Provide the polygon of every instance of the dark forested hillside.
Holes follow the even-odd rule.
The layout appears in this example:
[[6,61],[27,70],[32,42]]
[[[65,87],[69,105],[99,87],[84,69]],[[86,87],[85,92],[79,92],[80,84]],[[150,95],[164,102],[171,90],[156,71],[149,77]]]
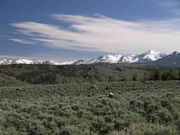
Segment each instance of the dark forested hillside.
[[87,81],[94,82],[103,82],[124,81],[136,81],[157,80],[179,80],[180,76],[180,68],[170,68],[166,67],[148,66],[124,65],[116,64],[100,64],[94,65],[96,64],[92,65],[70,65],[64,66],[42,65],[16,65],[2,66],[0,67],[0,71],[1,75],[8,76],[9,78],[13,78],[24,83],[37,84],[56,84],[60,83],[79,82]]

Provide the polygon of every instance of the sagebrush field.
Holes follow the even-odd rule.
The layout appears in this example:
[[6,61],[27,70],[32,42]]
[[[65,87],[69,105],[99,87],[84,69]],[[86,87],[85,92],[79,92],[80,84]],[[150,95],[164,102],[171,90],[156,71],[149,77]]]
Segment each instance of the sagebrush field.
[[0,93],[0,135],[180,135],[180,73],[179,68],[153,67],[133,66],[111,65],[91,65],[69,66],[30,65],[13,65],[11,66],[4,66],[0,67],[0,78],[1,82]]

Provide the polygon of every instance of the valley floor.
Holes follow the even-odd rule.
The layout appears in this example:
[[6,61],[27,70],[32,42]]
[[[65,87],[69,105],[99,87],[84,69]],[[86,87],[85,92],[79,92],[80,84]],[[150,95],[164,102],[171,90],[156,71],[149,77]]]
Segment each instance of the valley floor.
[[[73,83],[58,85],[33,85],[17,87],[0,87],[0,135],[76,135],[100,135],[98,134],[109,135],[180,135],[180,81],[147,81],[143,82],[139,81],[129,81],[123,82],[119,82],[85,83]],[[115,94],[110,96],[109,93]]]

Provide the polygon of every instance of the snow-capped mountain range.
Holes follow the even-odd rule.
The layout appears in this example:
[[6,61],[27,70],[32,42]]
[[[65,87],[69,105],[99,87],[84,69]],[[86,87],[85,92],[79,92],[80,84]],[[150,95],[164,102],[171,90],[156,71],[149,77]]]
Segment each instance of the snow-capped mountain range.
[[150,51],[140,54],[127,56],[119,55],[111,55],[101,56],[95,59],[93,59],[89,61],[87,61],[88,64],[95,63],[143,63],[157,60],[167,55],[165,54],[163,54],[157,51],[153,50],[148,50]]
[[[19,64],[41,64],[58,65],[73,65],[86,64],[103,63],[147,63],[159,60],[168,56],[168,55],[164,54],[154,50],[150,50],[146,52],[141,54],[127,56],[119,55],[115,55],[111,54],[103,56],[98,57],[93,59],[87,60],[77,60],[69,61],[59,62],[51,60],[38,60],[22,59],[4,58],[0,58],[0,65],[4,65]],[[175,54],[175,52],[173,52],[170,56],[173,54]],[[178,53],[179,54],[177,51],[176,54]]]

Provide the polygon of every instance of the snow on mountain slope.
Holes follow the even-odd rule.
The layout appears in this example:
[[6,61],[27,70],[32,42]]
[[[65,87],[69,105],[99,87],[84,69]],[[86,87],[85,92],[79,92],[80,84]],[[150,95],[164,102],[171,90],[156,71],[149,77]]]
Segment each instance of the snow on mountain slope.
[[161,53],[153,50],[148,51],[146,54],[145,53],[143,59],[146,59],[154,61],[161,58]]
[[36,60],[35,60],[21,59],[17,59],[16,61],[15,59],[15,64],[39,64],[41,63]]
[[93,59],[87,62],[88,64],[97,63],[137,63],[135,62],[142,63],[152,61],[158,60],[159,59],[165,56],[166,55],[162,54],[159,52],[152,50],[149,51],[141,54],[135,55],[126,56],[118,55],[111,55],[101,56],[95,59]]
[[163,59],[159,59],[157,60],[152,62],[151,64],[162,65],[171,66],[175,65],[173,66],[180,66],[180,53],[176,51],[172,53],[162,58]]
[[4,65],[15,64],[15,60],[7,58],[0,58],[0,65]]
[[79,60],[75,61],[71,64],[78,65],[83,64],[87,64],[87,61],[83,60]]
[[152,50],[151,50],[144,53],[136,55],[125,56],[118,54],[120,55],[113,55],[111,54],[103,56],[98,57],[93,59],[87,60],[80,60],[66,61],[60,62],[52,60],[38,60],[22,59],[18,59],[4,58],[0,58],[0,65],[20,64],[41,64],[58,65],[73,65],[86,64],[103,63],[144,63],[148,62],[155,61],[162,58],[166,55],[156,51]]
[[139,55],[137,55],[134,57],[138,59],[137,62],[141,62],[142,63],[146,62],[155,61],[165,56],[165,54],[163,54],[157,51],[153,50],[149,50],[149,51]]
[[55,64],[58,65],[71,65],[75,63],[77,61],[76,60],[72,61],[65,61],[60,63],[59,61],[59,64]]
[[44,61],[40,61],[40,64],[44,64],[53,65],[60,65],[60,63],[52,60],[48,60],[46,61],[45,59]]
[[58,61],[48,60],[36,60],[24,59],[20,59],[6,58],[0,58],[0,65],[5,65],[20,64],[42,64],[57,65],[66,65],[75,64],[73,63],[77,61],[76,60],[72,61],[56,62]]
[[124,55],[122,58],[119,62],[120,63],[134,63],[138,62],[138,58],[136,57],[134,56],[136,55],[132,55],[125,57]]
[[121,55],[107,55],[105,56],[101,56],[95,59],[93,59],[87,62],[87,64],[98,63],[118,63],[119,61],[123,56]]

